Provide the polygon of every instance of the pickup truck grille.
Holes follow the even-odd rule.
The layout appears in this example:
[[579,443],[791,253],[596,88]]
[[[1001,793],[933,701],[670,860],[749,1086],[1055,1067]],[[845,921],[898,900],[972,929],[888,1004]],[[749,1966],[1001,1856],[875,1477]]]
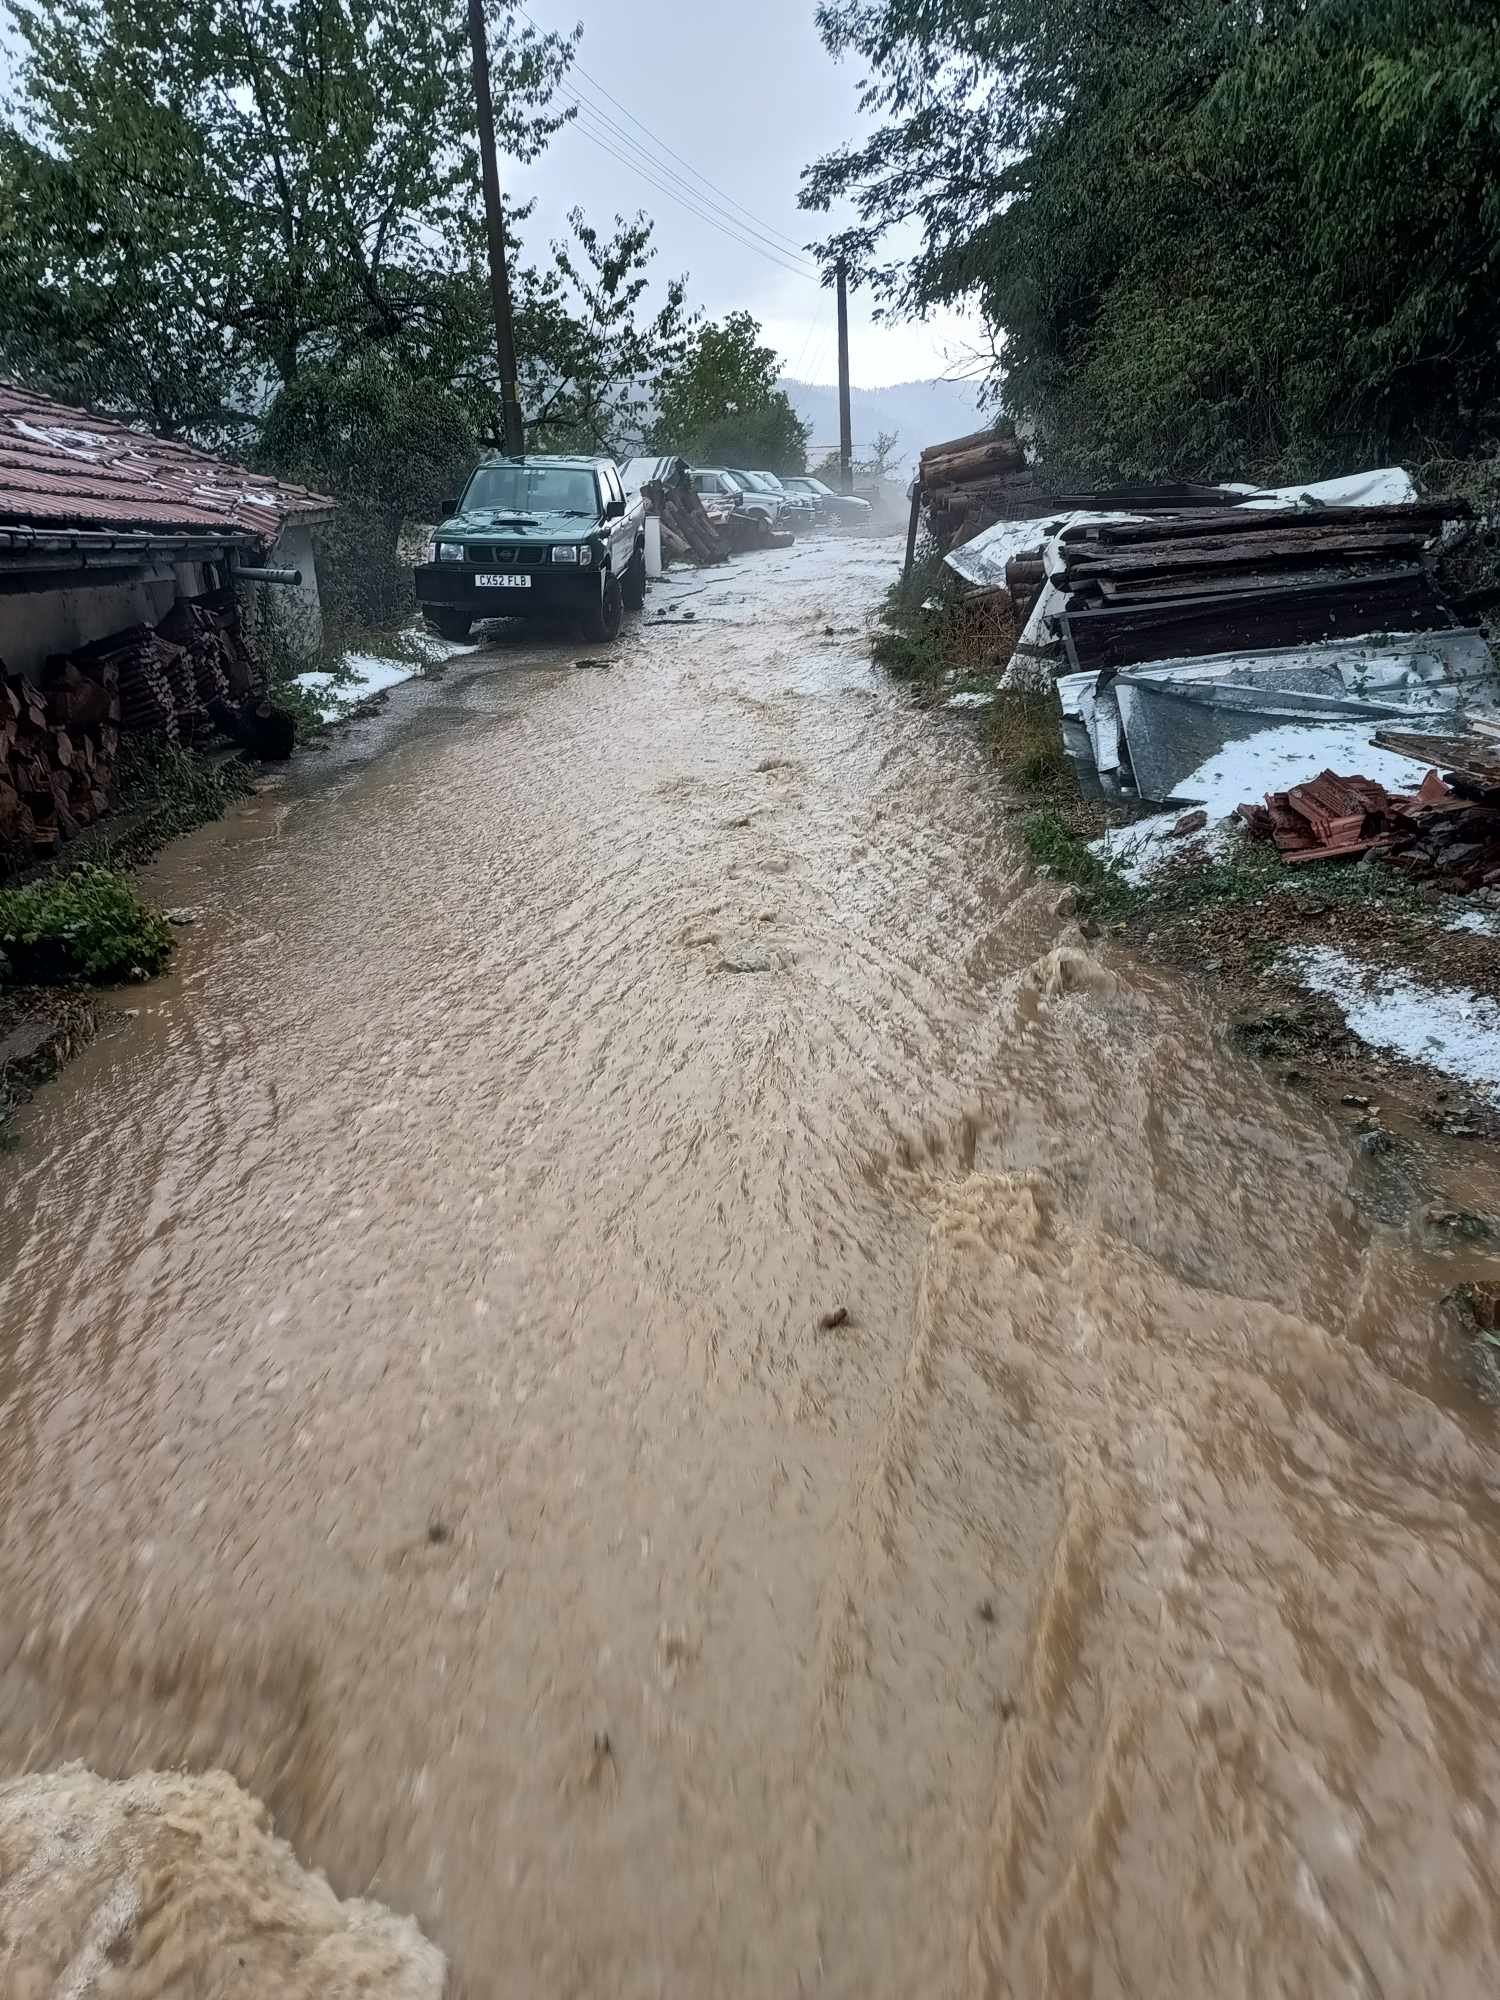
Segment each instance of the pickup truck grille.
[[469,546],[466,550],[466,561],[472,567],[485,571],[540,566],[547,552],[541,545],[514,547]]

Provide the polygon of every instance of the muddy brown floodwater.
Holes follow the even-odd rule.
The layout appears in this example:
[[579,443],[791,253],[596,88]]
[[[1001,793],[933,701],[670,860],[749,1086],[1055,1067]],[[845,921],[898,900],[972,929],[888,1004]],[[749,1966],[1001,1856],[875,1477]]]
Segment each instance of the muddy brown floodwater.
[[[224,1769],[334,1889],[416,1920],[464,1996],[1092,1996],[1492,1996],[1500,1987],[1500,1464],[1492,1419],[1455,1378],[1435,1300],[1477,1264],[1424,1248],[1416,1221],[1366,1199],[1344,1137],[1228,1046],[1208,1002],[1070,933],[1019,857],[992,770],[959,723],[917,718],[868,666],[864,624],[894,568],[894,544],[827,543],[657,592],[697,621],[629,631],[609,672],[578,671],[575,646],[507,639],[457,663],[154,868],[157,897],[204,907],[170,979],[121,997],[139,1008],[26,1113],[0,1236],[0,1774]],[[180,1963],[228,1963],[180,1838]],[[231,1939],[249,1993],[279,1931],[266,1896]],[[106,1958],[132,1993],[153,1985],[123,1917]],[[13,1852],[35,1787],[11,1798]]]

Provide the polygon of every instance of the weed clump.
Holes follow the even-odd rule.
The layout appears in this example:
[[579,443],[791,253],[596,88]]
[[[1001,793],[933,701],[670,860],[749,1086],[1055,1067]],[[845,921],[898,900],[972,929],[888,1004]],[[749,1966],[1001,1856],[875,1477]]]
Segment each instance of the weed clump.
[[130,878],[108,867],[88,866],[0,892],[0,949],[9,967],[8,976],[20,984],[56,984],[82,979],[99,985],[154,975],[165,967],[173,951],[173,935],[167,920],[143,902]]
[[1095,852],[1086,841],[1073,831],[1059,812],[1048,810],[1028,814],[1021,824],[1022,838],[1033,860],[1078,890],[1081,913],[1123,919],[1142,901],[1142,892],[1129,882],[1118,862]]

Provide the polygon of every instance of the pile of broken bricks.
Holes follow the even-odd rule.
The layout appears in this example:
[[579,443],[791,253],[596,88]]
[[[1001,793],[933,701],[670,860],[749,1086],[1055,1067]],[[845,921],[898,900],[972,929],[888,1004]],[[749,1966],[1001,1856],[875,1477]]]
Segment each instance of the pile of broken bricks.
[[1375,780],[1326,771],[1286,791],[1267,794],[1263,805],[1243,804],[1236,811],[1252,837],[1271,840],[1288,866],[1377,855],[1416,878],[1438,880],[1445,889],[1470,890],[1500,885],[1500,802],[1465,796],[1433,768],[1414,793],[1393,793]]

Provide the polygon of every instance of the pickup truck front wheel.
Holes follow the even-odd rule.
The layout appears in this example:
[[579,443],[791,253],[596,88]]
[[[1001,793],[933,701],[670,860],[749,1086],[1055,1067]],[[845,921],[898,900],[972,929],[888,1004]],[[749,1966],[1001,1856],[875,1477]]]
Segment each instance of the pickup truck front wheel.
[[620,581],[607,573],[602,579],[600,595],[581,621],[584,638],[591,643],[604,644],[612,643],[618,636],[623,625],[624,605]]
[[646,595],[647,579],[644,551],[638,548],[625,570],[621,582],[623,605],[626,610],[634,612],[643,609]]
[[427,623],[444,639],[453,642],[461,642],[468,639],[472,623],[472,616],[466,609],[446,606],[429,606],[424,613]]

